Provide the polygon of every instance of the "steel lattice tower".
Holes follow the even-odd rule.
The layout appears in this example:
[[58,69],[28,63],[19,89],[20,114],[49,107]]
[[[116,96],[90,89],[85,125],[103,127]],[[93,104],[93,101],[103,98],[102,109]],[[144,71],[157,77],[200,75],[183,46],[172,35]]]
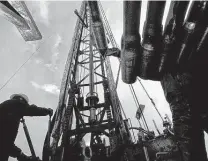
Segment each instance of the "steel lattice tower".
[[54,117],[51,129],[51,141],[50,145],[52,149],[52,156],[50,160],[56,160],[57,152],[60,151],[60,155],[58,160],[78,160],[72,157],[72,149],[75,148],[76,143],[80,142],[87,133],[91,134],[90,146],[93,152],[95,151],[105,144],[101,137],[103,135],[108,136],[110,145],[109,151],[112,153],[116,150],[119,145],[124,144],[131,141],[126,121],[123,121],[120,102],[116,91],[116,87],[111,68],[109,57],[109,55],[115,55],[120,53],[111,31],[100,2],[94,1],[84,1],[83,0],[79,14],[75,9],[75,13],[78,17],[71,48],[68,56],[62,81],[58,107]]

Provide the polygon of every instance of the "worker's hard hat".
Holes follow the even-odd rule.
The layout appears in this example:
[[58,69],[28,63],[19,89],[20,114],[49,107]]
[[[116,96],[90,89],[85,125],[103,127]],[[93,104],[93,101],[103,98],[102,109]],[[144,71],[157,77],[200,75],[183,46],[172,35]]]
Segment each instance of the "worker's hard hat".
[[10,99],[17,98],[18,98],[22,99],[28,103],[29,101],[28,97],[24,94],[14,94],[10,96]]

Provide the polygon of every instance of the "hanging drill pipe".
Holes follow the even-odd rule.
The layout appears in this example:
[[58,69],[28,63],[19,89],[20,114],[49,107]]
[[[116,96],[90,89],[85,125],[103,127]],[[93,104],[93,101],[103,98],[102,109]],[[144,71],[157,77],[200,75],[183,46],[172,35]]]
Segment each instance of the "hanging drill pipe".
[[189,60],[189,64],[191,72],[201,73],[202,72],[201,69],[204,69],[204,71],[207,67],[208,61],[207,63],[208,57],[207,53],[208,47],[208,25],[207,25],[204,32],[203,33],[202,38],[201,36],[200,40],[197,45],[196,51],[190,56]]
[[[207,48],[204,52],[203,49],[206,45],[207,47],[207,42],[208,22],[207,18],[208,14],[208,3],[207,1],[203,1],[197,6],[201,8],[198,9],[198,14],[197,14],[195,19],[198,18],[197,24],[198,30],[197,34],[196,32],[197,37],[195,37],[196,41],[195,39],[196,42],[193,47],[193,49],[189,56],[188,60],[188,64],[190,67],[191,68],[195,68],[195,65],[193,63],[198,63],[198,64],[202,65],[201,63],[204,61],[202,57],[201,56],[206,54],[206,52]],[[194,15],[192,16],[190,15],[189,21],[194,21],[191,19],[194,19]],[[199,58],[203,60],[201,60],[197,59]],[[193,10],[192,15],[194,12]],[[204,59],[207,60],[207,58]],[[197,64],[196,65],[198,66]]]
[[180,36],[182,29],[186,12],[189,2],[187,1],[172,1],[170,7],[168,15],[166,21],[165,32],[164,30],[163,38],[162,51],[160,56],[160,60],[159,71],[160,75],[162,75],[166,72],[173,71],[176,63],[177,57],[176,50],[176,43],[180,42]]
[[91,12],[92,26],[94,37],[95,42],[102,56],[105,57],[106,52],[107,48],[107,44],[104,28],[102,21],[102,19],[99,11],[99,7],[97,1],[88,1],[88,4]]
[[205,1],[194,1],[192,5],[186,21],[184,25],[184,29],[182,33],[183,34],[181,38],[182,39],[182,43],[178,46],[178,51],[179,55],[178,56],[177,63],[181,69],[188,69],[188,64],[190,57],[194,54],[198,44],[200,41],[201,37],[202,37],[205,30],[205,26],[204,23],[207,22],[206,17],[207,19],[206,14],[208,7],[208,3]]
[[160,56],[162,41],[162,20],[166,1],[150,1],[148,2],[147,11],[147,15],[146,20],[144,25],[143,34],[142,48],[141,57],[141,62],[138,72],[139,70],[138,76],[144,79],[159,80],[159,74],[158,69]]
[[137,69],[138,59],[141,50],[140,41],[139,29],[140,25],[140,19],[141,5],[141,1],[124,1],[123,4],[124,8],[123,27],[124,25],[123,32],[121,46],[121,64],[122,80],[126,83],[131,84],[135,82],[136,80],[138,68]]

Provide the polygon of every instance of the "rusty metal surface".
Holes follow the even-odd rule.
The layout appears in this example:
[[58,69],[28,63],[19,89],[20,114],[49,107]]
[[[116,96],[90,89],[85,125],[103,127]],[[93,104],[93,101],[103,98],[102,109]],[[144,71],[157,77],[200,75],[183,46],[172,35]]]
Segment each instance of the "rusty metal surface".
[[137,74],[139,69],[137,68],[137,64],[139,64],[138,59],[141,54],[140,38],[139,31],[140,22],[141,2],[139,1],[125,1],[123,2],[124,14],[124,18],[123,25],[124,25],[122,38],[121,47],[122,48],[121,53],[121,62],[122,80],[126,83],[130,84],[135,82],[136,80]]
[[143,33],[142,50],[141,59],[141,63],[139,72],[138,76],[139,76],[144,79],[159,80],[159,71],[158,73],[159,57],[161,52],[162,38],[162,20],[164,12],[165,5],[166,1],[150,1],[148,2],[147,13],[147,17],[144,26]]
[[171,137],[167,137],[167,139],[164,135],[160,135],[162,136],[159,136],[152,140],[147,142],[145,145],[152,151],[158,152],[162,150],[162,151],[166,151],[169,152],[177,149],[176,145],[172,138]]
[[[146,17],[143,30],[143,39],[140,47],[139,25],[140,17],[139,7],[137,4],[142,2],[131,1],[124,1],[124,19],[123,32],[121,44],[121,67],[122,79],[124,83],[131,84],[135,82],[138,75],[141,79],[160,81],[165,73],[174,72],[177,70],[184,71],[184,70],[189,71],[193,69],[199,61],[196,63],[196,59],[204,46],[208,31],[207,27],[208,23],[206,16],[208,15],[208,1],[194,1],[189,10],[187,10],[190,2],[186,1],[173,1],[170,6],[168,15],[166,21],[164,33],[163,32],[162,20],[166,3],[165,1],[148,1]],[[185,21],[185,16],[187,12],[189,12]]]
[[173,70],[175,66],[178,54],[177,55],[176,48],[176,44],[179,42],[181,34],[182,29],[182,25],[183,25],[186,12],[189,2],[187,1],[172,1],[170,7],[169,12],[166,21],[166,23],[163,38],[163,42],[162,51],[160,57],[159,73],[162,75],[163,74],[168,71]]
[[[160,161],[182,161],[181,158],[179,151],[171,136],[167,136],[167,137],[163,135],[160,135],[155,138],[151,140],[143,142],[144,143],[139,143],[131,145],[126,145],[124,151],[128,156],[128,158],[132,158],[133,161],[139,160],[140,161],[146,161],[144,152],[143,148],[143,144],[147,149],[147,150],[149,157],[151,161],[155,160]],[[160,160],[159,157],[158,157],[160,154]]]
[[[13,8],[14,10],[11,9],[7,7],[4,3],[0,3],[0,7],[1,11],[0,14],[15,25],[26,42],[27,41],[33,41],[42,39],[42,36],[31,15],[24,1],[9,1],[9,3]],[[15,13],[18,12],[19,14]],[[16,12],[14,11],[15,9],[16,11]]]
[[184,33],[181,38],[182,38],[182,44],[180,44],[179,49],[179,56],[177,62],[179,64],[180,68],[185,69],[187,68],[189,61],[191,57],[196,54],[196,51],[198,47],[201,43],[201,38],[202,38],[208,24],[207,18],[208,10],[208,3],[205,1],[198,1],[200,2],[195,1],[192,5],[189,13],[187,17],[187,21],[185,23],[184,28],[185,29],[181,32]]

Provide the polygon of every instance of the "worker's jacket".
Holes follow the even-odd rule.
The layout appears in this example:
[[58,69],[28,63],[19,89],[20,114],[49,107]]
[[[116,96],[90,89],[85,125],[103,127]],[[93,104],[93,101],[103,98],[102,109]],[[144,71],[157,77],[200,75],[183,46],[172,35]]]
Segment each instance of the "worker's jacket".
[[24,116],[45,116],[49,114],[49,110],[45,108],[38,107],[35,105],[30,105],[18,100],[12,99],[14,100],[8,100],[0,104],[0,161],[7,161],[9,157],[9,156],[16,157],[21,150],[14,145],[15,140],[17,135],[20,122],[20,119]]

